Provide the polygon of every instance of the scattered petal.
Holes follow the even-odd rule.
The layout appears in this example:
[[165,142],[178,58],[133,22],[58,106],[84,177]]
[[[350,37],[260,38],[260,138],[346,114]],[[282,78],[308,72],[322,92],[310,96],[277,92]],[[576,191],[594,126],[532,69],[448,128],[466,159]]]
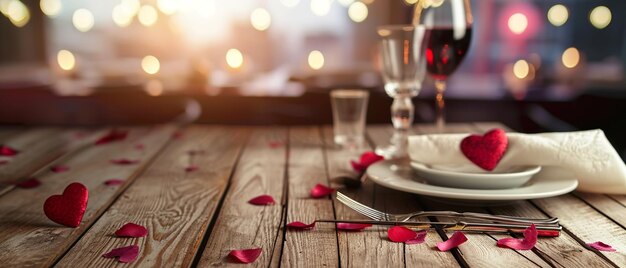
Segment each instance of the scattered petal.
[[600,241],[596,241],[598,242],[591,243],[587,243],[587,245],[591,247],[600,251],[608,251],[613,252],[617,250],[611,246]]
[[19,151],[13,148],[6,145],[0,145],[0,156],[14,156],[18,154],[19,152]]
[[140,143],[141,144],[137,144],[133,147],[137,150],[143,150],[145,149],[145,145]]
[[51,171],[55,173],[60,173],[68,171],[70,168],[68,166],[58,165],[56,166],[54,166],[50,168]]
[[30,178],[30,179],[16,183],[15,185],[20,188],[27,189],[29,189],[37,187],[41,185],[41,183],[38,179],[34,178]]
[[456,231],[449,239],[443,242],[441,242],[437,243],[437,248],[441,251],[448,251],[459,246],[468,240],[466,236],[461,232],[460,231]]
[[517,250],[528,250],[532,249],[535,245],[537,241],[538,233],[534,224],[530,224],[532,225],[526,229],[523,234],[524,238],[523,239],[509,238],[502,238],[497,241],[497,246],[502,247],[506,247]]
[[253,249],[248,249],[234,250],[230,251],[229,255],[228,255],[232,260],[240,263],[244,263],[246,264],[254,262],[261,255],[262,249],[260,248],[251,248]]
[[176,131],[172,134],[172,138],[175,139],[181,139],[183,137],[184,133],[180,131]]
[[260,195],[249,200],[248,203],[255,205],[272,205],[276,203],[272,196],[268,195]]
[[418,233],[406,227],[402,226],[395,226],[388,229],[388,237],[390,241],[401,243],[417,239]]
[[420,244],[425,242],[425,239],[427,235],[427,231],[426,230],[422,230],[422,231],[417,232],[416,238],[405,241],[405,244]]
[[372,226],[372,224],[351,223],[343,223],[339,222],[341,223],[337,223],[337,229],[341,230],[352,231],[361,231]]
[[360,157],[359,162],[354,161],[350,161],[351,164],[353,168],[356,172],[363,172],[371,165],[379,161],[384,160],[384,157],[376,154],[375,152],[371,151],[367,151],[360,155]]
[[188,172],[193,172],[198,170],[199,168],[199,167],[195,165],[191,165],[186,167],[185,166],[185,171]]
[[103,136],[98,139],[95,143],[95,145],[100,145],[123,140],[127,137],[129,131],[119,130],[114,129],[109,132]]
[[310,196],[313,198],[321,198],[329,195],[335,191],[335,189],[329,187],[321,184],[317,184],[314,188],[312,188],[310,192]]
[[113,186],[122,184],[126,181],[119,179],[110,179],[104,182],[104,184],[108,186]]
[[107,258],[112,258],[119,257],[118,261],[122,263],[128,263],[133,261],[137,259],[139,251],[139,247],[136,245],[130,245],[132,246],[123,247],[114,249],[107,253],[101,256]]
[[131,165],[136,164],[140,162],[139,160],[131,160],[124,158],[120,158],[122,159],[114,159],[110,160],[111,163],[119,165]]
[[267,143],[270,148],[278,148],[282,146],[283,144],[283,142],[281,141],[271,141]]
[[10,162],[7,160],[0,160],[0,166],[3,165],[7,164],[8,163]]
[[302,230],[307,230],[311,229],[315,227],[315,222],[314,222],[310,224],[306,224],[298,221],[293,221],[295,222],[291,222],[286,225],[289,229]]
[[146,236],[148,234],[148,230],[143,226],[137,224],[131,223],[126,223],[126,224],[116,231],[115,230],[115,235],[119,237],[132,237],[134,238]]

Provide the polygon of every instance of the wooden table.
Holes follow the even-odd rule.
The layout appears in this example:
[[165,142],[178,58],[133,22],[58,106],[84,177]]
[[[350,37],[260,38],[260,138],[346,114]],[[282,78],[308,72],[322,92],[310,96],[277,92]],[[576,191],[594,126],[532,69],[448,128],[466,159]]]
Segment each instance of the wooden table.
[[[441,253],[432,248],[445,238],[435,232],[429,233],[425,244],[411,245],[389,242],[385,227],[374,227],[362,232],[337,231],[333,224],[319,224],[311,231],[285,230],[285,223],[293,221],[310,222],[317,218],[363,218],[331,198],[309,199],[309,190],[317,183],[330,184],[330,178],[345,174],[353,174],[348,160],[356,159],[360,152],[343,150],[333,146],[331,127],[255,127],[195,126],[181,127],[166,125],[152,127],[126,127],[131,132],[125,140],[104,145],[94,145],[94,141],[110,129],[0,128],[0,144],[7,144],[22,151],[11,162],[0,166],[0,267],[104,267],[115,266],[172,267],[238,265],[229,262],[226,256],[231,249],[262,247],[262,255],[252,265],[262,267],[373,267],[456,267],[585,267],[626,266],[626,196],[574,193],[552,198],[518,202],[504,206],[480,208],[444,205],[419,196],[399,192],[368,183],[358,190],[341,190],[373,207],[392,212],[408,212],[420,209],[447,209],[539,217],[555,216],[561,219],[565,231],[557,238],[541,238],[533,251],[518,251],[496,247],[496,240],[508,235],[467,234],[469,241],[456,250]],[[61,193],[70,182],[81,182],[89,188],[89,204],[79,228],[63,227],[47,219],[41,208],[47,196]],[[139,259],[129,264],[120,264],[116,260],[100,257],[111,249],[136,243],[140,248]],[[112,233],[127,221],[147,226],[149,235],[141,238],[115,238]],[[393,131],[387,126],[371,126],[367,133],[369,146],[386,143]],[[449,132],[481,132],[500,125],[489,123],[449,124]],[[272,206],[252,206],[246,201],[261,194],[270,194],[280,203]],[[28,189],[13,187],[10,182],[36,176],[42,183],[39,187]],[[616,248],[618,252],[599,252],[586,247],[584,243],[602,241]],[[114,158],[139,159],[139,164],[122,166],[109,163]],[[65,164],[71,169],[63,173],[50,172],[50,166]],[[435,130],[431,125],[417,125],[415,133],[427,133]],[[103,183],[112,178],[124,179],[125,184],[109,187]],[[186,173],[185,167],[195,164],[200,169]]]

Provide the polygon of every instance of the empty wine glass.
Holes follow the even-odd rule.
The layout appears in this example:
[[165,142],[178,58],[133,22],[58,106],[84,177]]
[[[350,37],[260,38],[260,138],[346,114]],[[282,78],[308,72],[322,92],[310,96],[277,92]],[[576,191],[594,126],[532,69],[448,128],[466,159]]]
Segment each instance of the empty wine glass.
[[391,118],[395,131],[388,146],[381,147],[377,147],[376,153],[383,156],[388,159],[404,157],[407,155],[408,137],[408,131],[412,126],[414,115],[414,108],[411,98],[418,95],[421,89],[422,81],[425,75],[424,47],[423,42],[425,34],[425,28],[408,25],[388,25],[379,27],[377,32],[382,40],[381,57],[382,55],[382,75],[384,82],[384,87],[386,92],[389,96],[394,98],[391,108]]
[[444,111],[445,105],[443,95],[446,88],[446,80],[457,68],[464,58],[469,48],[471,37],[473,20],[470,7],[469,0],[418,0],[415,4],[415,10],[413,20],[413,25],[418,26],[422,26],[426,28],[426,52],[427,72],[435,79],[437,112],[436,123],[441,132],[445,124],[445,115]]

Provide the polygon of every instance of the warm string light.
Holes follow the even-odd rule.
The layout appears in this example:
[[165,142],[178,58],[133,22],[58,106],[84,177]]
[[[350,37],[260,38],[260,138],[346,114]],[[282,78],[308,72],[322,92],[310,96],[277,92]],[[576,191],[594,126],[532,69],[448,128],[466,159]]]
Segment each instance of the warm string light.
[[281,3],[285,6],[291,8],[297,6],[299,4],[299,0],[280,0]]
[[60,12],[62,9],[62,4],[61,0],[41,0],[40,3],[40,7],[43,13],[49,17],[53,18],[57,16]]
[[232,48],[227,51],[226,56],[226,62],[229,67],[233,69],[237,69],[241,67],[243,64],[244,60],[243,55],[239,50],[235,48]]
[[348,10],[348,14],[351,20],[357,23],[363,22],[367,17],[368,15],[368,9],[366,5],[364,3],[360,2],[355,2],[350,5]]
[[605,6],[600,6],[596,7],[590,12],[589,19],[592,25],[598,29],[603,29],[607,27],[610,23],[612,19],[612,15],[611,12],[609,8]]
[[317,16],[326,16],[330,12],[332,5],[332,1],[330,0],[311,0],[310,4],[310,8],[313,14]]
[[120,27],[125,27],[129,26],[132,22],[133,18],[133,15],[128,12],[130,11],[120,4],[115,6],[112,11],[112,18],[115,24],[119,26]]
[[574,47],[570,47],[563,52],[561,59],[562,59],[562,63],[565,67],[569,68],[573,68],[577,66],[579,64],[580,60],[580,52]]
[[512,15],[511,15],[508,20],[508,26],[511,31],[515,34],[522,34],[527,29],[528,25],[528,19],[525,14],[520,13],[516,13]]
[[271,16],[270,14],[266,9],[262,8],[257,8],[251,13],[250,20],[252,25],[256,30],[260,31],[264,31],[268,29],[270,27],[271,23]]
[[530,71],[530,67],[528,62],[524,60],[518,60],[513,66],[513,74],[519,79],[523,79],[527,77],[528,77]]
[[547,17],[550,23],[555,26],[561,26],[566,23],[569,17],[569,13],[567,8],[563,5],[559,4],[553,6],[548,10]]
[[145,5],[140,8],[138,13],[137,16],[138,19],[141,24],[147,27],[153,26],[158,20],[158,13],[157,11],[153,6],[149,5]]
[[94,25],[94,16],[89,10],[82,8],[77,10],[73,13],[72,20],[73,24],[76,29],[82,32],[86,32],[92,29]]
[[308,58],[308,63],[311,69],[318,70],[322,68],[324,68],[323,67],[325,63],[325,59],[323,53],[317,50],[314,50],[309,53]]
[[76,61],[75,57],[72,52],[71,52],[67,50],[60,50],[57,54],[57,62],[59,66],[62,70],[69,71],[73,70],[75,67]]
[[30,12],[26,6],[22,2],[18,0],[8,0],[1,8],[3,14],[8,17],[12,24],[18,27],[23,27],[29,22],[30,18]]
[[157,8],[163,13],[169,15],[171,15],[175,13],[179,10],[179,5],[178,7],[177,1],[181,1],[179,0],[157,0]]
[[144,72],[148,74],[153,75],[158,73],[160,69],[160,62],[155,56],[149,55],[143,58],[141,62],[141,66]]

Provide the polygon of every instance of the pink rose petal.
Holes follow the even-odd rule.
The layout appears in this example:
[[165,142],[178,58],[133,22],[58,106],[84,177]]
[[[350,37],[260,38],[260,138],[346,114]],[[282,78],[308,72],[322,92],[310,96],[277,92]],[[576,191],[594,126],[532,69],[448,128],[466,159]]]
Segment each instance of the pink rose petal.
[[126,224],[116,231],[115,230],[115,235],[119,237],[132,237],[134,238],[146,236],[148,234],[148,230],[143,226],[132,223],[126,223]]
[[427,235],[427,231],[426,230],[422,230],[422,231],[417,232],[416,237],[413,239],[412,239],[405,241],[405,244],[420,244],[425,242],[425,239]]
[[497,241],[497,246],[502,247],[506,247],[517,250],[528,250],[532,249],[535,245],[537,241],[538,233],[534,224],[530,224],[532,225],[526,229],[523,234],[524,238],[523,239],[509,238],[502,238]]
[[268,195],[260,195],[249,200],[248,203],[255,205],[272,205],[276,203],[272,196]]
[[310,224],[306,224],[298,221],[293,221],[295,222],[291,222],[286,225],[289,229],[302,230],[307,230],[311,229],[315,227],[315,222],[314,222]]
[[199,168],[199,167],[195,165],[192,165],[185,167],[185,172],[193,172],[198,170]]
[[331,188],[321,184],[317,184],[314,188],[312,188],[310,192],[310,196],[313,198],[321,198],[329,195],[335,191],[335,189]]
[[355,172],[360,173],[366,170],[367,168],[367,167],[363,165],[359,162],[356,162],[352,160],[351,159],[350,163],[352,167]]
[[126,181],[119,179],[110,179],[104,182],[104,184],[108,186],[111,186],[123,184]]
[[602,251],[608,251],[613,252],[617,250],[611,246],[600,241],[596,241],[598,242],[591,243],[587,243],[587,245],[597,250]]
[[441,251],[448,251],[459,246],[468,240],[466,236],[461,232],[457,231],[447,240],[446,241],[437,243],[437,248]]
[[253,249],[248,249],[234,250],[230,251],[229,255],[228,255],[233,261],[246,264],[254,262],[260,256],[262,252],[262,248],[251,248]]
[[50,168],[51,171],[55,173],[60,173],[68,171],[70,168],[68,166],[58,165],[56,166],[54,166]]
[[111,143],[112,142],[124,140],[127,136],[128,135],[128,131],[118,130],[114,129],[109,132],[103,136],[98,139],[95,143],[95,145],[99,145]]
[[34,178],[30,178],[30,179],[20,182],[16,183],[15,185],[20,188],[27,189],[29,189],[37,187],[41,185],[41,183],[38,179]]
[[139,160],[131,160],[124,158],[120,158],[122,159],[114,159],[110,160],[111,163],[119,165],[131,165],[136,164],[140,162]]
[[107,253],[103,255],[102,256],[102,257],[109,258],[113,258],[118,257],[118,261],[122,263],[128,263],[133,261],[137,259],[139,251],[139,247],[136,245],[130,245],[132,246],[123,247],[114,249]]
[[339,222],[341,223],[337,223],[337,229],[341,230],[352,231],[361,231],[372,226],[372,224],[351,223],[343,223]]
[[371,165],[379,161],[384,160],[384,157],[377,154],[371,151],[365,151],[360,157],[359,162],[352,161],[350,162],[353,168],[356,172],[363,172]]
[[20,153],[19,152],[19,151],[6,145],[0,145],[0,156],[14,156]]
[[403,243],[409,241],[414,240],[418,238],[418,233],[406,227],[402,226],[396,226],[389,228],[387,232],[389,240],[393,241],[394,242]]

